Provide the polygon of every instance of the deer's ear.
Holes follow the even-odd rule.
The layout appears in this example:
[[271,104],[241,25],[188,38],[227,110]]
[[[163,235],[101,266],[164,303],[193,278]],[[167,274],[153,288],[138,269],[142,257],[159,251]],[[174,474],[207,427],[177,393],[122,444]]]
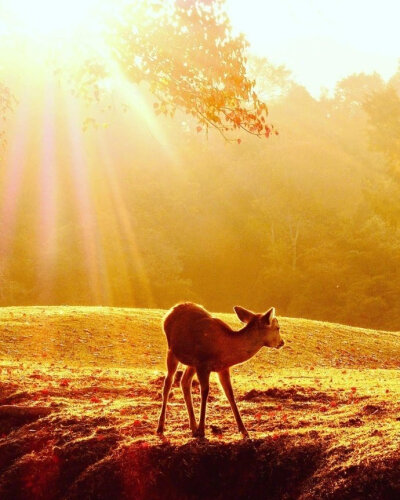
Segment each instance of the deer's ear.
[[238,306],[234,306],[234,310],[241,322],[245,323],[249,323],[251,320],[255,315],[254,313],[242,307]]
[[275,316],[275,309],[276,308],[272,307],[262,316],[262,318],[266,323],[270,325],[272,322],[272,320]]

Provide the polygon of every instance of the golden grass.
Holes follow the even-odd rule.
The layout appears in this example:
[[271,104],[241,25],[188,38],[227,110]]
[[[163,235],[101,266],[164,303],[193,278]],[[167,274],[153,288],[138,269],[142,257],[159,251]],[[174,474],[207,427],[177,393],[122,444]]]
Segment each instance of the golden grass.
[[[0,354],[10,360],[36,360],[47,361],[64,360],[73,365],[94,365],[136,368],[153,367],[164,370],[165,338],[160,325],[165,311],[150,309],[134,309],[95,307],[16,307],[2,308],[0,314],[0,327],[2,334],[0,345]],[[286,348],[279,352],[262,350],[256,357],[240,368],[241,373],[249,373],[266,365],[284,368],[336,367],[387,368],[400,368],[400,333],[378,331],[302,319],[280,318],[282,334],[286,342]],[[241,324],[234,314],[216,314],[235,328],[240,328]]]
[[[247,461],[252,461],[262,484],[246,476],[240,484],[248,484],[241,497],[251,493],[255,498],[263,490],[270,474],[292,476],[292,485],[284,481],[278,489],[269,491],[272,498],[283,496],[311,498],[325,492],[326,496],[342,498],[359,492],[375,491],[376,499],[400,490],[400,333],[374,331],[301,319],[280,318],[286,348],[279,350],[263,349],[248,363],[233,368],[233,384],[244,421],[253,440],[246,443],[240,441],[229,406],[213,377],[208,412],[207,442],[191,440],[182,394],[176,383],[170,401],[164,441],[154,434],[160,406],[166,344],[160,325],[164,310],[75,307],[19,307],[2,309],[0,313],[0,476],[0,498],[18,498],[31,495],[42,498],[62,498],[66,487],[72,499],[92,491],[94,499],[117,485],[122,496],[145,498],[162,490],[186,498],[192,484],[197,484],[197,497],[218,496],[218,486],[226,492],[238,486],[226,468],[226,462],[237,468],[236,476],[240,476]],[[199,468],[198,456],[212,456],[220,468],[220,483],[211,481],[212,472]],[[12,409],[16,407],[50,407],[51,414],[38,419],[35,415],[16,416]],[[174,478],[183,461],[192,467],[190,474],[173,483],[165,478]],[[241,326],[234,315],[220,314],[221,318],[235,327]],[[195,408],[199,408],[199,391],[196,383],[193,388]],[[132,464],[139,456],[138,475],[131,477]],[[233,463],[242,452],[247,457],[243,462]],[[110,484],[98,478],[110,477]],[[269,465],[272,454],[277,461]],[[164,463],[163,470],[156,463]],[[144,480],[150,473],[151,481]],[[199,484],[194,480],[200,474]]]

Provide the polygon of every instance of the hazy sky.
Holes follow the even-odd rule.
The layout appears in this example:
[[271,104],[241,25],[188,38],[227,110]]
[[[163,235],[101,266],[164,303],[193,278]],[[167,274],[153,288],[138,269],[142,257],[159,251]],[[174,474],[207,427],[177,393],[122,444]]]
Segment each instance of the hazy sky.
[[400,0],[299,0],[226,0],[229,14],[234,28],[245,33],[251,44],[254,53],[268,57],[273,63],[285,64],[293,73],[296,81],[306,86],[313,95],[318,96],[322,87],[332,89],[337,81],[352,73],[377,71],[386,79],[396,72],[400,55]]

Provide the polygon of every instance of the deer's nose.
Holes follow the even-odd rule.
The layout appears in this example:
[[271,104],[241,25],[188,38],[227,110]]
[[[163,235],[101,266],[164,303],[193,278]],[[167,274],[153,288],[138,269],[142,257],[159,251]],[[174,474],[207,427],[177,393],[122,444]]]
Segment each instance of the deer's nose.
[[279,344],[278,343],[277,349],[279,349],[283,347],[284,345],[285,344],[283,339],[282,338]]

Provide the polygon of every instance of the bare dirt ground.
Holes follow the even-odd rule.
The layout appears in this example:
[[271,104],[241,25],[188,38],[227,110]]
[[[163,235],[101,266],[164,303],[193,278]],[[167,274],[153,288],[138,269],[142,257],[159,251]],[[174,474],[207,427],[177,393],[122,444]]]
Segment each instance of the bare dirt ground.
[[[5,308],[0,311],[0,499],[132,499],[259,498],[400,499],[400,334],[360,329],[308,320],[280,318],[282,334],[286,347],[279,351],[263,349],[249,362],[233,369],[233,384],[243,419],[251,435],[251,440],[240,440],[230,408],[214,378],[208,407],[207,440],[191,439],[184,402],[177,379],[170,400],[165,437],[161,439],[155,432],[161,399],[166,344],[160,325],[164,312],[158,310],[68,307]],[[233,315],[217,315],[236,327],[240,325]],[[199,408],[199,388],[194,381],[194,405]]]

